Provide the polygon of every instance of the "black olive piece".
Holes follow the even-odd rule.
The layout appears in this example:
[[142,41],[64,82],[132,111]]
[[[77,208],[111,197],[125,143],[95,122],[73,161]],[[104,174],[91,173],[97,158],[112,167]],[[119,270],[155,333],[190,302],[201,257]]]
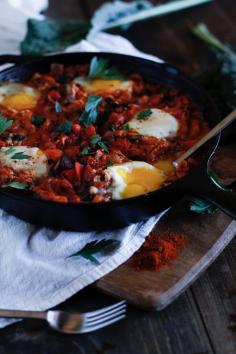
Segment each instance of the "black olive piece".
[[111,111],[106,110],[104,111],[99,113],[98,117],[97,122],[98,127],[100,127],[107,122],[108,119],[110,115]]
[[88,202],[92,200],[94,196],[89,193],[89,186],[87,182],[81,182],[83,183],[79,186],[75,186],[75,190],[76,192],[80,197],[83,201],[87,201]]
[[107,108],[114,108],[118,106],[119,104],[111,98],[110,97],[106,97],[108,98],[105,98],[105,102],[107,106]]
[[48,164],[50,165],[54,163],[54,160],[52,159],[48,159]]
[[21,141],[25,139],[25,136],[23,135],[13,135],[12,139],[16,141]]
[[62,171],[66,169],[72,169],[73,167],[73,162],[66,156],[62,156],[59,163],[58,167],[58,171]]
[[70,83],[73,79],[74,78],[67,75],[63,75],[59,77],[58,81],[62,84],[66,84]]
[[95,197],[92,195],[88,193],[90,192],[85,192],[82,194],[80,194],[81,199],[84,201],[88,202],[93,201],[91,200]]

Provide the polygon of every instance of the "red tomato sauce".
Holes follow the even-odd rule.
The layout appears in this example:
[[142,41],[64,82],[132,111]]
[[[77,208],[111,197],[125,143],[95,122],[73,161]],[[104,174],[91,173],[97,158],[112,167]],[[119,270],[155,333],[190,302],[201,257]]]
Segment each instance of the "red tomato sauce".
[[[27,188],[38,198],[64,203],[95,202],[107,201],[111,200],[112,196],[108,189],[105,193],[90,194],[90,187],[95,185],[98,190],[106,189],[110,182],[104,172],[108,166],[136,160],[154,164],[160,160],[173,159],[188,149],[208,131],[209,127],[203,116],[201,111],[187,95],[171,87],[165,85],[147,82],[138,74],[129,75],[128,80],[132,81],[132,90],[117,89],[112,92],[92,93],[103,98],[98,108],[99,113],[95,123],[85,126],[80,119],[84,112],[90,94],[79,84],[75,82],[74,78],[88,75],[89,64],[66,67],[59,64],[53,64],[49,73],[45,74],[35,73],[31,79],[23,84],[39,90],[40,96],[35,107],[31,109],[19,111],[0,105],[1,112],[8,119],[14,119],[13,124],[0,135],[0,148],[5,147],[19,146],[38,147],[47,157],[49,169],[48,175],[38,178],[22,170],[17,171],[5,165],[0,162],[0,184],[5,185],[13,181],[27,184]],[[171,114],[177,119],[179,127],[176,137],[159,139],[155,137],[140,135],[133,129],[125,130],[125,126],[138,112],[152,108],[158,108]],[[180,169],[169,176],[169,181],[173,181],[179,177],[187,173],[189,167],[187,161]],[[97,134],[105,145],[105,150],[102,144],[91,144]],[[43,123],[37,126],[33,121],[33,117],[42,117]]]

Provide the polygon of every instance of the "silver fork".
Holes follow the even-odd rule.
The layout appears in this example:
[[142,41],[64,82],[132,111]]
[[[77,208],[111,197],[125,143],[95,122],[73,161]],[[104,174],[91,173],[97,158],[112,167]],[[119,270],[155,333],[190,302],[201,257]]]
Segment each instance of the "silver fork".
[[126,317],[126,301],[121,301],[110,306],[94,311],[85,313],[75,314],[62,311],[52,310],[47,311],[43,312],[35,311],[1,310],[0,308],[0,317],[15,318],[24,318],[41,319],[47,321],[50,327],[57,331],[65,333],[85,333],[94,331],[112,324]]

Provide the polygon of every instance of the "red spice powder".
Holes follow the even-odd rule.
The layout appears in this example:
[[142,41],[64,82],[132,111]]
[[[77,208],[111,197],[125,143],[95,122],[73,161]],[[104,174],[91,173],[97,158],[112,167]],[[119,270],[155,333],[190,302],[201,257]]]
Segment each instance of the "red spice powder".
[[168,232],[163,234],[155,234],[151,233],[147,238],[142,246],[134,255],[132,259],[132,265],[138,270],[142,270],[157,271],[164,266],[167,266],[177,258],[186,244],[186,236],[180,233]]

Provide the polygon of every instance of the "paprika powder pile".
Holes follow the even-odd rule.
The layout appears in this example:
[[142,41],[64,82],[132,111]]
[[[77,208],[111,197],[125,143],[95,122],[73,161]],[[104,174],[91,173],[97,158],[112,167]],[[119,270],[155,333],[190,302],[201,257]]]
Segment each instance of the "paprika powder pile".
[[186,244],[186,236],[180,233],[171,232],[167,232],[162,234],[157,234],[151,233],[146,239],[144,243],[140,249],[135,253],[132,259],[132,265],[138,270],[157,271],[164,266],[167,266],[174,261],[184,248]]

